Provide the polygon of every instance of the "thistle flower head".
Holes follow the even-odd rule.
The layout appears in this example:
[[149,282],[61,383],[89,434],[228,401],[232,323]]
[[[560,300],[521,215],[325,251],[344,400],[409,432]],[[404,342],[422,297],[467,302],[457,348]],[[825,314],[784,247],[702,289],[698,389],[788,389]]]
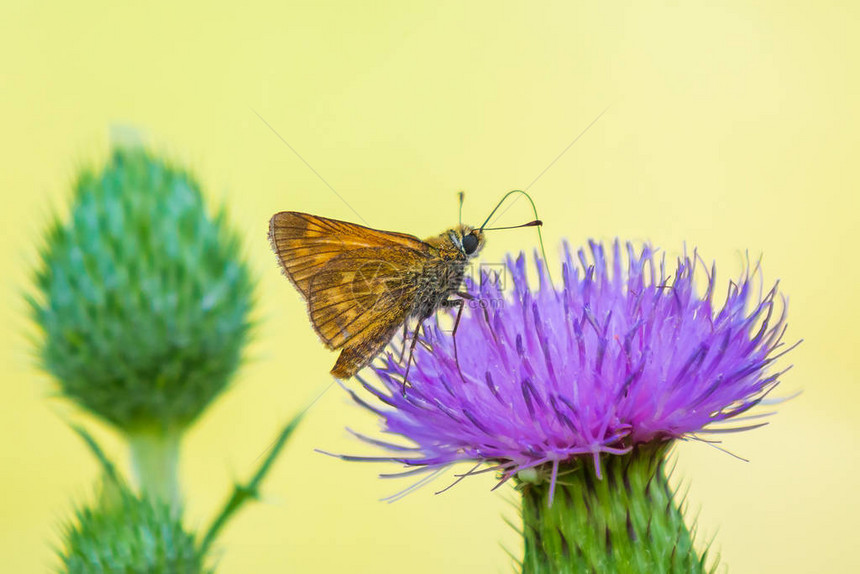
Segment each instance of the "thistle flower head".
[[76,183],[69,221],[56,220],[48,231],[35,280],[36,292],[30,299],[32,314],[43,335],[39,337],[37,351],[43,367],[55,377],[63,394],[124,431],[142,427],[181,427],[191,422],[225,386],[237,367],[248,332],[253,286],[247,266],[240,259],[237,237],[227,227],[222,213],[210,217],[197,182],[188,174],[139,149],[117,149],[102,173],[83,172]]
[[[780,354],[785,324],[785,307],[774,288],[763,294],[758,268],[730,284],[724,300],[717,304],[715,269],[707,270],[696,255],[681,257],[672,268],[648,246],[639,249],[614,242],[610,253],[598,242],[574,255],[566,249],[560,286],[554,288],[538,260],[539,288],[529,287],[524,256],[507,264],[514,292],[506,297],[497,281],[468,282],[471,312],[463,314],[455,339],[434,320],[424,322],[425,345],[417,345],[405,395],[400,391],[406,365],[391,356],[374,370],[380,383],[360,382],[376,399],[369,401],[352,392],[354,399],[383,418],[384,431],[412,444],[359,437],[397,452],[374,460],[391,460],[432,470],[460,461],[489,462],[502,472],[503,480],[527,469],[550,469],[554,480],[559,464],[592,458],[600,475],[600,455],[624,454],[637,445],[675,439],[710,430],[715,425],[735,419],[757,404],[778,384],[779,374],[769,367]],[[759,425],[733,427],[738,430]]]

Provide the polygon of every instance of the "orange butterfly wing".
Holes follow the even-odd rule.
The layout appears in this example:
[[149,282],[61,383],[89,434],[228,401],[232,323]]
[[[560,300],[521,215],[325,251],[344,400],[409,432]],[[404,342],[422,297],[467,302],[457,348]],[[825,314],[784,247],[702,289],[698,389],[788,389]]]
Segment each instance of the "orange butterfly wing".
[[409,316],[418,292],[417,276],[434,248],[411,235],[374,230],[360,225],[294,212],[282,212],[274,215],[270,223],[270,240],[285,273],[307,300],[312,325],[328,348],[343,349],[331,373],[339,378],[348,378],[372,360],[385,346]]
[[316,331],[329,348],[342,350],[332,373],[339,378],[348,378],[368,363],[381,351],[407,319],[414,308],[418,293],[417,276],[428,257],[419,251],[399,247],[363,248],[345,253],[331,260],[312,280],[308,302],[310,319]]
[[283,271],[300,292],[307,298],[311,279],[327,262],[340,255],[354,249],[399,246],[424,252],[429,246],[415,236],[401,233],[382,231],[347,222],[325,218],[304,213],[287,211],[275,214],[270,220],[269,233],[269,240],[281,264]]

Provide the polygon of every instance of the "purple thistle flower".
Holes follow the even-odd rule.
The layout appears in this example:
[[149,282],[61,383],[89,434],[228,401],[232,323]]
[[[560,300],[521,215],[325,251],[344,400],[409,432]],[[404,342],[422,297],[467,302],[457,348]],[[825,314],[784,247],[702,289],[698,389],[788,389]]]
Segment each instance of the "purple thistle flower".
[[[464,312],[456,336],[456,361],[453,337],[434,318],[424,323],[424,345],[416,347],[406,395],[400,391],[406,364],[390,353],[383,365],[373,368],[381,384],[358,380],[377,400],[368,402],[350,390],[354,399],[383,418],[385,433],[407,438],[411,447],[358,435],[363,440],[396,453],[386,457],[342,457],[352,460],[391,460],[417,468],[402,474],[440,470],[455,462],[475,461],[471,474],[484,462],[501,472],[501,483],[525,469],[540,467],[551,471],[549,501],[552,497],[559,465],[588,456],[601,476],[600,456],[625,454],[635,446],[692,436],[698,433],[753,429],[766,423],[713,428],[719,423],[757,418],[741,415],[764,400],[785,371],[771,373],[770,364],[784,353],[785,305],[775,287],[764,293],[758,266],[730,284],[723,304],[715,304],[715,268],[707,269],[696,254],[682,257],[668,273],[664,256],[658,257],[649,245],[638,250],[626,243],[626,255],[616,240],[609,258],[603,244],[594,242],[573,256],[565,245],[561,287],[553,287],[538,259],[539,289],[529,288],[524,255],[506,263],[513,281],[513,294],[505,297],[498,282],[482,277],[481,286],[467,280],[471,312]],[[703,295],[697,294],[697,284],[705,283]]]

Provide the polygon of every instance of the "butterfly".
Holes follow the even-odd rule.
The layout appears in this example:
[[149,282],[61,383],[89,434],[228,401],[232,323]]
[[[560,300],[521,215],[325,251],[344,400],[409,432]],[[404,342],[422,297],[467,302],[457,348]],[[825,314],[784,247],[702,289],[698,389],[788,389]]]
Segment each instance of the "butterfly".
[[[340,379],[350,378],[382,351],[402,326],[405,344],[408,321],[419,320],[412,339],[403,384],[406,389],[408,373],[420,325],[438,309],[458,306],[454,327],[454,336],[466,300],[472,296],[460,290],[468,262],[482,250],[487,223],[508,196],[516,192],[508,192],[480,228],[461,224],[425,241],[409,234],[378,230],[352,223],[294,211],[277,212],[269,221],[269,240],[284,273],[307,302],[310,323],[327,348],[341,351],[330,374]],[[538,219],[517,227],[539,226],[543,223]],[[460,193],[460,208],[462,213],[463,194]]]

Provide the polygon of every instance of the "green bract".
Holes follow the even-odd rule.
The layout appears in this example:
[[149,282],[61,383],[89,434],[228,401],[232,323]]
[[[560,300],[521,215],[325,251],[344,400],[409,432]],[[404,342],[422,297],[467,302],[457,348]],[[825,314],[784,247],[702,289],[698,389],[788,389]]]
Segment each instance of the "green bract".
[[536,480],[527,482],[518,477],[518,488],[522,493],[522,530],[524,541],[524,556],[520,564],[522,574],[574,574],[582,572],[697,574],[717,571],[706,546],[700,556],[693,544],[693,533],[685,524],[681,502],[669,483],[669,473],[666,468],[666,453],[669,448],[664,442],[636,446],[628,454],[603,456],[603,477],[597,478],[591,461],[577,460],[561,469],[554,484],[549,472],[532,474]]
[[194,536],[184,530],[179,519],[174,517],[169,506],[133,495],[126,487],[120,487],[119,496],[114,496],[95,507],[77,509],[74,521],[66,526],[63,533],[63,549],[60,554],[63,574],[125,573],[170,574],[195,574],[204,572],[204,558],[196,546]]
[[254,283],[244,262],[240,260],[238,238],[226,225],[223,210],[213,217],[208,214],[198,183],[187,173],[140,149],[117,149],[102,174],[85,171],[77,180],[69,222],[54,221],[41,252],[41,265],[36,275],[37,295],[30,299],[33,315],[44,334],[37,347],[43,367],[57,378],[62,393],[124,431],[136,431],[142,428],[184,428],[222,391],[237,367],[249,332]]

